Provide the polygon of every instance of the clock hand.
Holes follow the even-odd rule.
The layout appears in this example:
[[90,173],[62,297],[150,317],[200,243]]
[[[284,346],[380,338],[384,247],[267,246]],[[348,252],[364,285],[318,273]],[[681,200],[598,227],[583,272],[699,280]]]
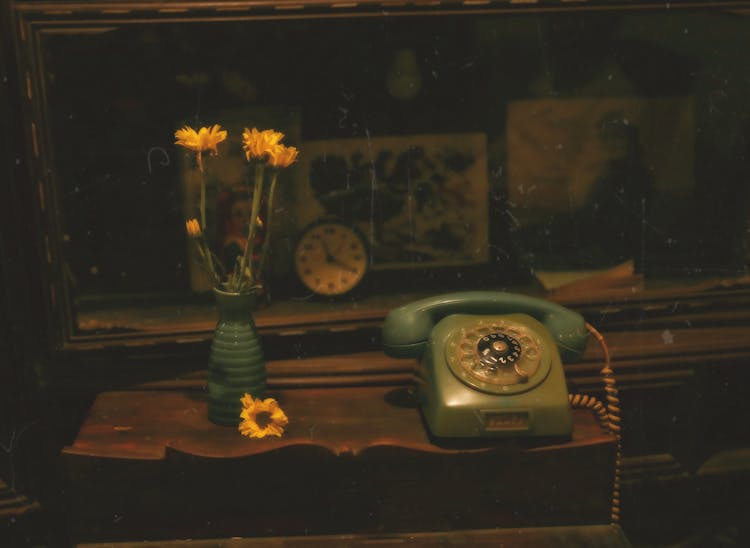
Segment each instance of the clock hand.
[[327,262],[332,262],[333,258],[334,258],[329,248],[326,240],[325,237],[321,237],[320,240],[322,246],[325,254]]
[[342,240],[338,246],[335,252],[333,252],[334,257],[335,256],[338,255],[344,246],[346,242],[345,240]]
[[349,265],[334,257],[331,257],[331,262],[347,270],[352,273],[356,274],[358,271],[357,269]]
[[330,264],[336,264],[348,270],[353,273],[356,273],[356,269],[342,262],[336,257],[343,246],[343,242],[339,245],[336,251],[332,253],[329,248],[328,243],[325,239],[321,239],[322,246],[326,255],[326,262]]
[[344,245],[344,241],[339,245],[335,252],[331,252],[326,239],[322,238],[321,242],[324,252],[326,256],[326,262],[336,264],[345,268],[349,270],[354,273],[356,270],[343,263],[336,257]]

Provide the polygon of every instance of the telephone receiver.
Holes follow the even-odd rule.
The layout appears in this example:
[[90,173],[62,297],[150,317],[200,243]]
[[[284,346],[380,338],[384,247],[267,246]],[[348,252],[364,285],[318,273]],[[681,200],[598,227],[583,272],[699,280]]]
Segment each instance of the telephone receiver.
[[468,314],[479,315],[521,313],[534,317],[543,324],[552,335],[562,358],[566,362],[579,361],[585,349],[588,335],[583,317],[576,312],[555,303],[524,295],[502,292],[475,291],[451,293],[416,301],[393,310],[387,315],[383,328],[383,343],[385,354],[398,358],[415,358],[421,356],[430,333],[438,321],[451,314]]
[[430,431],[436,437],[509,437],[513,436],[568,437],[572,434],[572,418],[562,363],[580,360],[589,335],[582,315],[559,305],[537,298],[504,292],[472,291],[446,294],[416,301],[393,310],[387,315],[383,327],[383,345],[385,354],[398,358],[418,358],[417,381],[420,406]]

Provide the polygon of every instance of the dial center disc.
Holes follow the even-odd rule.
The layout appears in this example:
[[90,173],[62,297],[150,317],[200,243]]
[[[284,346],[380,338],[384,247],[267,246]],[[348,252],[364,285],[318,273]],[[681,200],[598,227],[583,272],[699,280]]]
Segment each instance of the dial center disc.
[[477,342],[477,353],[480,360],[488,366],[494,367],[514,364],[520,359],[522,350],[521,344],[514,338],[503,333],[494,332],[480,338]]

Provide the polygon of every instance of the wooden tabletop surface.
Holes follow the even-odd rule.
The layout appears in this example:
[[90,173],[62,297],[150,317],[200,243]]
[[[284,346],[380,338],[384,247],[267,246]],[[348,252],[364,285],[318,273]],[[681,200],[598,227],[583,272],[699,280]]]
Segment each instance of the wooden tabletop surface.
[[170,450],[207,458],[231,458],[244,457],[294,446],[316,446],[335,455],[349,454],[356,455],[381,446],[436,453],[450,453],[462,451],[520,450],[533,451],[555,450],[612,442],[613,438],[602,430],[593,414],[584,410],[574,410],[574,435],[568,442],[545,443],[509,440],[493,440],[458,442],[436,442],[427,434],[409,387],[373,387],[355,388],[326,388],[281,390],[267,394],[278,400],[290,420],[284,435],[280,438],[251,439],[241,436],[236,428],[213,425],[207,418],[206,392],[198,390],[152,390],[105,392],[98,396],[74,443],[64,449],[64,454],[119,459],[164,459]]

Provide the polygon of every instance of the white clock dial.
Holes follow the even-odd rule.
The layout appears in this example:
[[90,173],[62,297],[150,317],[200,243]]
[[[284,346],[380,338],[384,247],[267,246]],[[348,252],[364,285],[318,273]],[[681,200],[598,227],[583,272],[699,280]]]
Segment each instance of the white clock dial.
[[347,293],[359,284],[366,272],[368,264],[366,245],[363,239],[353,228],[334,221],[329,221],[316,224],[306,229],[296,248],[294,259],[297,275],[305,286],[317,294],[331,296]]

